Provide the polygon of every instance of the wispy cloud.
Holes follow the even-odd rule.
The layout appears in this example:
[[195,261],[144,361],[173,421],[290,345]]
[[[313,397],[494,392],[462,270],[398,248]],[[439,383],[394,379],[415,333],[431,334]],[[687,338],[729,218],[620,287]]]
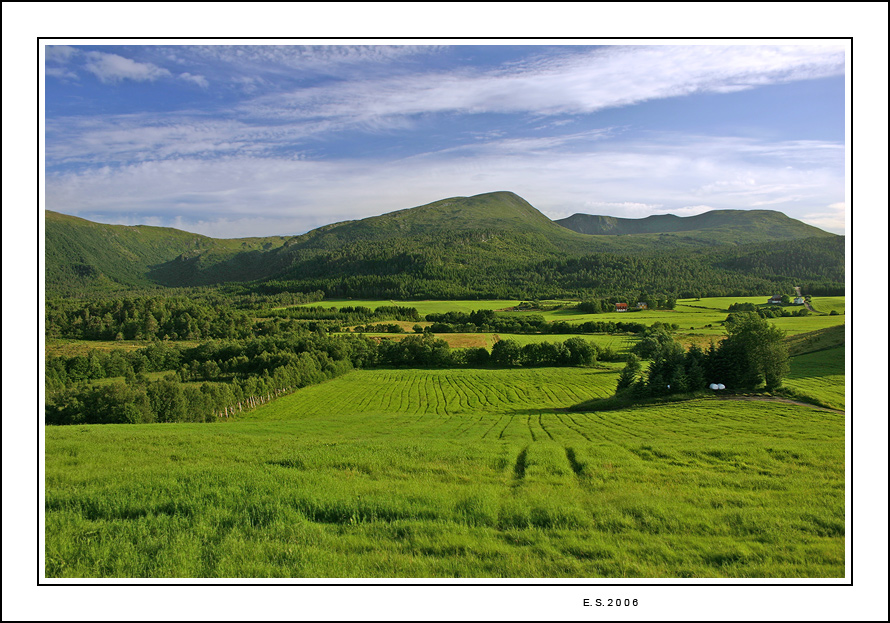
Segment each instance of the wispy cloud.
[[208,88],[209,84],[208,80],[204,76],[200,75],[195,75],[185,72],[177,76],[181,79],[192,82],[204,88]]
[[152,81],[162,77],[171,76],[169,71],[150,63],[142,63],[114,54],[99,52],[90,52],[86,53],[87,61],[84,68],[95,75],[101,82],[112,83],[127,79],[135,81]]
[[828,205],[825,209],[815,211],[804,215],[803,217],[806,222],[829,231],[843,234],[846,229],[846,202],[839,202]]
[[599,48],[586,53],[565,54],[555,59],[537,60],[518,67],[488,71],[465,71],[391,77],[377,80],[333,84],[272,95],[245,103],[245,112],[258,116],[301,118],[307,115],[333,117],[408,115],[451,111],[467,113],[508,113],[525,112],[543,115],[590,113],[607,108],[634,104],[649,100],[705,92],[724,92],[728,87],[735,91],[776,83],[843,74],[844,51],[826,47],[780,46],[647,46],[635,47]]
[[[152,50],[152,57],[173,65],[189,65],[190,71],[176,72],[178,79],[207,89],[217,78],[207,72],[220,70],[206,65],[198,73],[198,60],[220,62],[244,72],[256,66],[255,73],[226,77],[247,89],[261,94],[224,105],[214,104],[216,120],[208,125],[206,110],[167,112],[162,122],[150,115],[107,116],[89,121],[54,119],[49,123],[55,139],[48,149],[52,165],[58,162],[130,162],[198,153],[228,155],[254,144],[250,150],[277,149],[290,140],[293,151],[306,150],[306,142],[348,132],[378,133],[413,129],[418,121],[433,115],[525,114],[537,119],[563,115],[550,123],[536,124],[535,133],[551,132],[551,137],[514,137],[487,144],[489,149],[532,148],[538,143],[567,140],[558,128],[607,107],[625,106],[653,99],[714,90],[729,84],[748,88],[763,84],[842,73],[844,53],[828,47],[686,46],[608,47],[544,57],[495,69],[465,68],[446,72],[410,71],[398,66],[382,77],[373,72],[359,73],[359,77],[279,92],[268,78],[277,68],[367,66],[391,67],[386,62],[434,52],[435,48],[404,46],[198,46]],[[63,45],[47,48],[48,75],[73,77],[79,62],[106,84],[124,80],[149,81],[174,77],[174,73],[157,65],[103,52],[81,52]],[[786,153],[774,155],[787,160],[792,150],[802,161],[824,151],[806,141],[781,146]],[[184,138],[194,135],[198,127],[197,145],[188,145]],[[757,150],[759,146],[739,144],[738,149]],[[767,157],[771,154],[750,152],[752,157]],[[50,56],[63,64],[50,66]]]
[[584,213],[608,215],[619,214],[625,217],[634,217],[638,215],[643,216],[663,208],[663,204],[649,204],[629,201],[619,202],[591,201],[583,203]]
[[837,219],[820,207],[843,200],[844,144],[825,140],[789,140],[692,134],[595,123],[597,111],[696,93],[726,93],[786,82],[839,75],[844,71],[844,51],[830,46],[640,46],[543,48],[524,60],[499,64],[417,63],[444,51],[436,48],[401,46],[207,46],[119,48],[116,54],[58,46],[47,48],[47,75],[69,78],[88,70],[102,82],[94,88],[107,90],[123,81],[157,82],[159,88],[178,88],[193,99],[177,108],[126,114],[53,116],[47,120],[47,207],[80,214],[156,218],[165,224],[217,235],[298,233],[325,223],[377,214],[451,196],[502,190],[518,192],[553,219],[587,210],[632,218],[662,211],[688,215],[714,208],[770,207],[811,221]]
[[65,45],[52,45],[45,48],[45,58],[47,62],[60,63],[64,63],[68,62],[74,57],[82,53],[81,51],[74,47]]
[[[561,218],[580,211],[636,218],[653,213],[695,214],[712,209],[751,209],[753,201],[776,201],[771,205],[797,218],[824,218],[814,210],[823,196],[843,197],[843,174],[831,169],[818,171],[764,165],[756,167],[725,150],[722,160],[704,159],[698,152],[702,139],[690,146],[678,145],[668,152],[662,144],[634,143],[597,151],[482,152],[454,155],[446,153],[396,160],[343,159],[335,161],[236,156],[211,160],[181,158],[51,176],[47,182],[47,206],[65,206],[66,211],[93,214],[118,212],[163,215],[169,225],[178,216],[202,233],[225,231],[227,225],[261,213],[268,220],[249,228],[231,229],[228,235],[299,233],[330,222],[370,216],[459,194],[469,195],[496,190],[514,190],[552,218]],[[708,151],[720,153],[718,138]]]

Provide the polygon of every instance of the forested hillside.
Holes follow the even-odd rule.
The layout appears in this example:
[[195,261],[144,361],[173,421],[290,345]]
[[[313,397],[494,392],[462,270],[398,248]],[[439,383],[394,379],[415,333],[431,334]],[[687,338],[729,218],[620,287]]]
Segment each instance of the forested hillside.
[[757,242],[767,238],[778,240],[833,235],[791,218],[779,212],[768,210],[714,210],[702,214],[688,217],[679,217],[673,214],[653,215],[639,219],[632,219],[598,215],[576,214],[555,222],[571,230],[588,235],[618,235],[657,234],[685,232],[689,235],[716,235],[723,239],[733,236],[735,242]]
[[164,227],[110,225],[92,222],[84,219],[47,210],[45,214],[45,272],[47,293],[65,294],[110,291],[126,288],[163,285],[153,275],[157,266],[187,263],[189,257],[203,256],[221,258],[237,255],[245,257],[283,245],[287,237],[252,238],[224,240]]
[[[64,295],[152,287],[194,287],[238,284],[239,291],[268,295],[282,292],[321,293],[326,297],[413,298],[497,298],[604,297],[636,291],[679,297],[760,294],[806,284],[811,295],[844,292],[844,239],[770,211],[719,211],[687,219],[652,217],[643,233],[591,236],[559,226],[512,192],[499,192],[469,197],[457,197],[357,221],[332,224],[295,237],[218,240],[165,228],[109,226],[47,212],[47,293]],[[629,219],[611,219],[627,231]],[[668,224],[655,234],[658,222]]]

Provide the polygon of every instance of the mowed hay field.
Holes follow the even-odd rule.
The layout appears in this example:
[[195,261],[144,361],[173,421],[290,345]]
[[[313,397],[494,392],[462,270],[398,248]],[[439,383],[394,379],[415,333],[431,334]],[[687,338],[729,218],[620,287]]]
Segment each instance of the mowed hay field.
[[844,415],[788,403],[707,399],[599,413],[571,413],[563,408],[614,391],[616,370],[543,368],[508,370],[359,370],[279,399],[235,421],[216,424],[124,425],[50,427],[46,428],[46,577],[323,577],[427,578],[431,577],[562,578],[637,577],[844,577]]

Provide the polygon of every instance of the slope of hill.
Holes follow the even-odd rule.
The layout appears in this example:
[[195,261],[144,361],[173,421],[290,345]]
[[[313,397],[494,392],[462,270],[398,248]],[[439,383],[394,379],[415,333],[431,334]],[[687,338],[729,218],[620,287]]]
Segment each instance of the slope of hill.
[[[696,230],[593,236],[573,231],[547,218],[523,199],[507,191],[467,197],[457,197],[360,220],[331,224],[292,238],[217,240],[164,228],[109,226],[47,213],[47,291],[76,283],[78,288],[109,288],[118,285],[198,286],[248,282],[265,291],[323,291],[329,296],[411,298],[588,296],[595,291],[598,296],[636,286],[674,293],[705,279],[712,295],[758,288],[771,291],[790,280],[817,284],[827,292],[836,289],[843,274],[843,239],[772,212],[723,211],[695,217]],[[783,247],[766,259],[761,245],[783,239]],[[810,270],[808,258],[818,256],[820,271]],[[804,238],[816,231],[820,238]]]
[[84,219],[47,210],[45,214],[45,274],[47,291],[62,293],[118,289],[122,287],[149,287],[158,284],[151,276],[152,268],[172,261],[205,254],[227,257],[252,251],[267,250],[281,245],[286,241],[285,237],[254,238],[221,240],[166,227],[109,225],[92,222]]
[[327,247],[335,246],[334,242],[370,240],[456,232],[525,233],[540,233],[556,236],[562,236],[561,228],[523,199],[511,192],[502,191],[467,197],[453,197],[417,207],[400,210],[360,220],[337,223],[319,228],[291,240],[288,244],[315,245]]
[[721,241],[732,235],[735,242],[762,242],[764,236],[774,240],[834,235],[796,220],[780,212],[768,210],[714,210],[702,214],[688,217],[679,217],[673,214],[653,215],[638,219],[631,219],[578,213],[555,222],[573,231],[596,236],[654,234],[705,232],[720,236]]

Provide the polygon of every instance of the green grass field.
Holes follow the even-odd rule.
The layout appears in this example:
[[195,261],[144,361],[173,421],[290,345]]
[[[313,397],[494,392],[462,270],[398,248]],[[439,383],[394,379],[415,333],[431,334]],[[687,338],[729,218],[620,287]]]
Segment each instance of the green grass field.
[[281,398],[235,422],[209,424],[71,426],[46,428],[46,576],[51,577],[354,577],[409,578],[442,577],[565,578],[704,577],[844,577],[844,415],[786,403],[708,399],[600,413],[569,413],[561,408],[613,392],[617,371],[576,368],[505,370],[360,370]]
[[[586,314],[570,308],[547,311],[502,311],[506,315],[520,316],[532,314],[542,316],[549,321],[562,321],[577,324],[589,321],[636,322],[648,325],[658,322],[680,325],[680,332],[693,331],[698,334],[710,337],[724,335],[724,330],[720,323],[725,320],[730,304],[747,302],[759,305],[765,303],[771,294],[758,297],[719,297],[678,300],[675,310],[646,310],[631,312],[616,312],[596,314]],[[458,311],[468,312],[481,309],[505,310],[520,304],[517,300],[411,301],[332,300],[309,304],[330,307],[354,306],[359,305],[374,308],[384,305],[395,305],[415,307],[421,315]],[[814,314],[804,317],[770,319],[791,335],[843,324],[844,297],[815,297],[812,304],[821,312],[839,311],[839,316],[823,316]],[[548,301],[543,303],[557,304],[562,303],[569,307],[576,303],[570,302]],[[800,307],[794,306],[790,310],[795,311]]]
[[845,297],[839,297],[814,297],[811,302],[811,306],[818,312],[825,313],[830,313],[831,311],[835,311],[839,314],[845,314]]
[[790,374],[783,380],[783,385],[802,398],[814,403],[841,410],[845,409],[845,346],[833,348],[806,354],[791,358]]

